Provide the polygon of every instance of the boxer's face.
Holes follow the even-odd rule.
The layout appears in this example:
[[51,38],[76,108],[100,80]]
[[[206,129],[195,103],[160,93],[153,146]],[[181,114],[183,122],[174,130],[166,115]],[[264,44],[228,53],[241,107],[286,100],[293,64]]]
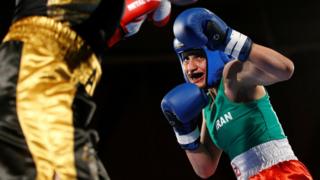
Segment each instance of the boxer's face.
[[206,86],[206,80],[207,66],[206,59],[203,55],[199,54],[190,54],[184,58],[182,65],[184,71],[187,75],[189,82],[196,84],[198,87],[203,88]]

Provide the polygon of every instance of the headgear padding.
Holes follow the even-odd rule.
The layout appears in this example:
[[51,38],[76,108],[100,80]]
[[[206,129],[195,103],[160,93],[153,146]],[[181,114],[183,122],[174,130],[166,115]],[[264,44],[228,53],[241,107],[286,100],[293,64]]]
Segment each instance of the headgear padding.
[[[192,47],[188,47],[179,41],[175,38],[173,43],[174,49],[180,61],[182,68],[182,64],[186,56],[187,55],[192,54],[193,51],[198,53],[203,52],[207,60],[207,68],[206,87],[208,88],[217,85],[220,81],[222,77],[222,75],[223,69],[226,63],[230,61],[230,57],[223,53],[223,52],[216,50],[214,51],[210,50],[205,46],[197,48]],[[186,82],[189,82],[186,72],[184,72],[183,67],[182,69]]]

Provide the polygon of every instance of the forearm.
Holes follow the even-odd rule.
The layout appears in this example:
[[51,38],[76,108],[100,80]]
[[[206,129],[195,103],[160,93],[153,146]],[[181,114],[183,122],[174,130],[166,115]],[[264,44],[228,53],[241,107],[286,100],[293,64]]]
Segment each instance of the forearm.
[[278,52],[269,48],[253,43],[251,51],[249,55],[248,61],[249,61],[253,64],[259,69],[265,73],[278,80],[279,81],[287,80],[291,78],[292,75],[294,70],[294,66],[291,60],[286,57]]
[[186,154],[196,174],[202,178],[206,179],[207,178],[211,176],[215,173],[221,154],[221,151],[216,151],[216,153],[212,154],[210,152],[204,144],[201,144],[197,150],[192,151],[186,150]]
[[207,178],[213,175],[215,172],[219,162],[220,157],[222,153],[222,150],[218,149],[213,143],[208,132],[205,121],[206,121],[204,117],[203,120],[201,128],[201,135],[199,148],[193,151],[187,150],[186,151],[187,156],[196,174],[202,178]]

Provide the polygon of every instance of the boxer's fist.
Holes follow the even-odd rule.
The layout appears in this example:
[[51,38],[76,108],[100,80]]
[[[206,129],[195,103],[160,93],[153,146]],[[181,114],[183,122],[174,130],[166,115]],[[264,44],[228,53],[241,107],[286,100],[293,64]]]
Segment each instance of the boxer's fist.
[[189,46],[194,47],[201,47],[206,46],[212,50],[220,50],[229,55],[239,60],[243,61],[247,60],[248,57],[251,50],[252,43],[251,39],[244,35],[236,31],[231,28],[221,19],[216,15],[210,11],[206,9],[202,8],[192,8],[184,11],[177,17],[174,23],[174,33],[176,38],[183,43]]
[[207,97],[204,91],[200,89],[194,84],[189,83],[185,83],[177,86],[165,95],[161,103],[161,106],[163,113],[170,124],[173,128],[177,138],[178,142],[183,149],[194,150],[198,148],[200,142],[199,141],[200,134],[199,131],[196,118],[201,112],[203,107],[207,105],[208,101]]

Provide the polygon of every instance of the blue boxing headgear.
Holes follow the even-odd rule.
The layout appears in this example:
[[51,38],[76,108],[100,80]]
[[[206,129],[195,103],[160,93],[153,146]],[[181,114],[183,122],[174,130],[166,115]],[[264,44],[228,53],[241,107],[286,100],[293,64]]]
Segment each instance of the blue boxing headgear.
[[[205,46],[197,48],[187,46],[182,43],[175,38],[173,43],[175,52],[177,54],[181,64],[181,68],[184,60],[183,53],[188,51],[195,50],[202,50],[207,60],[207,69],[206,86],[208,87],[212,87],[218,84],[220,81],[222,77],[223,67],[224,69],[225,64],[231,60],[232,59],[221,51],[215,50],[214,51],[210,50]],[[189,82],[186,72],[183,71],[184,77],[187,82]]]

